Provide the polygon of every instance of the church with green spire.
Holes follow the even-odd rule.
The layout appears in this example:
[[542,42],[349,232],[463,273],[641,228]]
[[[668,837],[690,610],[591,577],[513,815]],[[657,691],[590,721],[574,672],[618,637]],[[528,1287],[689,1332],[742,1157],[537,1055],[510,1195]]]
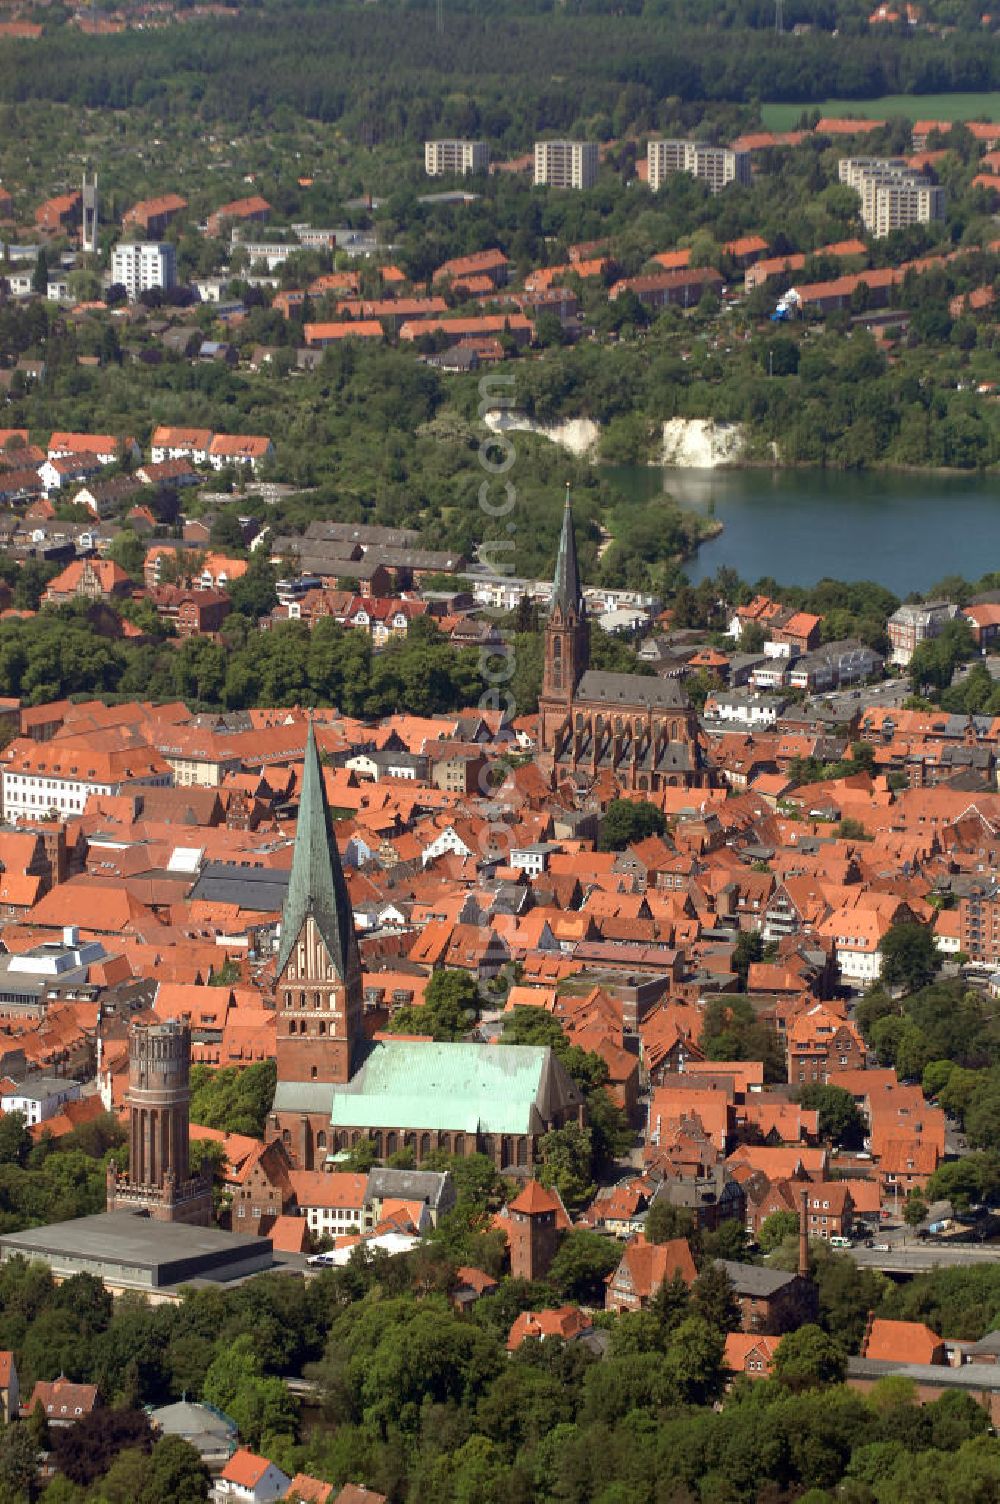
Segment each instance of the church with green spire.
[[556,780],[568,776],[581,784],[601,786],[609,798],[618,793],[651,794],[670,786],[695,787],[707,783],[696,715],[681,684],[677,680],[597,670],[590,667],[590,638],[578,559],[570,493],[567,489],[549,613],[545,630],[542,689],[539,698],[539,748],[543,761]]
[[362,970],[350,899],[333,828],[312,725],[307,737],[293,860],[278,947],[275,1001],[277,1020],[277,1083],[268,1127],[300,1169],[321,1169],[362,1140],[371,1140],[380,1159],[410,1148],[418,1163],[437,1150],[459,1155],[487,1153],[501,1170],[528,1172],[535,1162],[539,1139],[552,1128],[583,1120],[583,1096],[549,1047],[432,1042],[418,1039],[368,1039],[364,1025]]

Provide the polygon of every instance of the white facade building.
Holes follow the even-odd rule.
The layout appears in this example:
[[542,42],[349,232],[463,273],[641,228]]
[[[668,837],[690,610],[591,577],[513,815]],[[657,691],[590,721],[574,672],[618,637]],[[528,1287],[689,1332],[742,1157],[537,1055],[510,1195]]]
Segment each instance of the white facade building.
[[751,180],[750,153],[683,139],[650,140],[647,146],[647,159],[650,191],[657,192],[669,177],[680,172],[686,173],[705,183],[714,195],[733,182],[748,187]]
[[23,1114],[28,1129],[55,1116],[67,1102],[80,1099],[82,1089],[81,1084],[74,1080],[36,1075],[27,1077],[0,1097],[0,1106],[4,1114],[19,1112]]
[[488,171],[490,151],[486,142],[458,139],[425,141],[425,171],[428,176],[467,175]]
[[588,189],[597,182],[599,159],[597,143],[577,141],[555,140],[536,142],[534,148],[534,185],[557,188]]
[[143,292],[157,289],[166,290],[176,286],[176,253],[173,245],[165,242],[136,242],[120,242],[112,251],[111,282],[125,287],[129,302],[136,301]]

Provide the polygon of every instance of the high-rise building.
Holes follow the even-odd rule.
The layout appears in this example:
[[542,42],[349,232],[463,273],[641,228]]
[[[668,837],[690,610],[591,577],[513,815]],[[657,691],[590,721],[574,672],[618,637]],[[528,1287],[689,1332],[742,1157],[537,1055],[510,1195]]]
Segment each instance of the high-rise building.
[[114,1161],[109,1165],[107,1179],[107,1210],[139,1210],[158,1220],[208,1226],[211,1220],[211,1187],[206,1179],[191,1175],[189,1162],[190,1032],[188,1025],[171,1020],[163,1023],[133,1025],[129,1038],[129,1162],[127,1174],[119,1178]]
[[705,183],[714,195],[732,183],[748,186],[751,180],[750,153],[683,139],[650,140],[647,147],[648,176],[650,189],[655,192],[661,188],[668,177],[681,172],[686,173]]
[[86,170],[83,175],[81,202],[81,247],[84,252],[97,253],[98,247],[99,202],[98,191],[98,180],[95,172],[92,182],[88,182]]
[[946,208],[946,193],[943,187],[923,181],[896,181],[878,185],[874,197],[873,220],[867,226],[876,238],[883,238],[897,229],[944,219]]
[[490,150],[487,142],[459,139],[425,141],[425,171],[428,176],[464,175],[486,172],[489,168]]
[[857,192],[861,200],[861,217],[866,229],[877,238],[885,237],[894,230],[918,223],[926,223],[944,218],[946,205],[945,190],[927,179],[922,173],[906,166],[904,159],[848,158],[839,160],[838,169],[839,180]]
[[124,286],[129,301],[136,301],[143,292],[158,289],[170,289],[176,285],[176,254],[174,245],[165,242],[123,241],[112,250],[111,283]]
[[534,185],[557,188],[588,189],[596,183],[599,163],[597,143],[561,140],[536,141],[534,148]]

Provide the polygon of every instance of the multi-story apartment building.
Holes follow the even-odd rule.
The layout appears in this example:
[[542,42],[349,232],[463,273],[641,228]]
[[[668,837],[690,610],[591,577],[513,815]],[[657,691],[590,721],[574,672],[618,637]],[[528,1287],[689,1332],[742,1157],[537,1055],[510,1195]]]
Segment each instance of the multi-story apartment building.
[[705,183],[715,195],[732,182],[748,186],[751,180],[750,153],[683,139],[650,140],[647,147],[648,178],[651,190],[655,192],[661,188],[668,177],[680,172],[686,173]]
[[557,188],[588,189],[595,184],[598,172],[598,145],[592,142],[559,140],[536,141],[534,149],[534,185]]
[[976,883],[968,894],[962,896],[959,902],[959,949],[976,965],[994,967],[1000,964],[1000,886],[993,878],[986,878]]
[[888,159],[862,157],[841,159],[838,165],[839,180],[859,193],[861,201],[861,218],[866,228],[877,238],[885,237],[894,230],[918,223],[927,223],[944,217],[946,199],[944,189],[934,184],[900,158]]
[[887,631],[891,649],[891,664],[903,667],[908,666],[917,647],[923,642],[937,637],[948,623],[958,616],[959,607],[947,601],[931,601],[913,604],[907,603],[899,607],[887,621]]
[[925,182],[898,181],[880,185],[875,189],[873,221],[869,227],[876,238],[883,238],[897,229],[944,219],[946,202],[945,190],[940,186]]
[[488,171],[491,150],[486,142],[451,138],[451,140],[433,140],[425,142],[425,171],[428,176],[465,175]]
[[155,289],[170,289],[176,285],[176,254],[174,245],[164,242],[136,242],[121,242],[112,251],[111,283],[124,286],[129,301],[136,301],[143,292]]

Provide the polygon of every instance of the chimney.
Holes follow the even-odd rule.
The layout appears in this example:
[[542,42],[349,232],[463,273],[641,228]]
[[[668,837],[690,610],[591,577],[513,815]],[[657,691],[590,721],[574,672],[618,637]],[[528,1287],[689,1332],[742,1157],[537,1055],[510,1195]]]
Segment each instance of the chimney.
[[802,1190],[800,1197],[799,1261],[798,1266],[798,1272],[801,1277],[808,1278],[810,1274],[808,1239],[808,1190]]
[[79,928],[73,925],[67,925],[63,927],[63,943],[66,947],[73,948],[77,946],[79,942]]

